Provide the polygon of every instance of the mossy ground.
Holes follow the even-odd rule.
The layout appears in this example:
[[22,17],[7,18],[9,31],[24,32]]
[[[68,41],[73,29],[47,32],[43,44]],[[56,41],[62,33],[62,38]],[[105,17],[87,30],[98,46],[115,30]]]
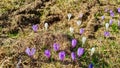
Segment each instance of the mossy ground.
[[[91,62],[94,64],[94,68],[120,68],[120,27],[117,26],[117,22],[119,18],[119,14],[117,11],[118,6],[119,8],[120,1],[118,0],[66,0],[45,0],[47,1],[41,0],[11,0],[4,0],[0,1],[0,8],[1,6],[0,13],[0,32],[1,30],[0,37],[0,68],[16,68],[17,64],[21,59],[21,64],[18,65],[24,68],[68,68],[66,67],[73,68],[87,68],[88,66]],[[76,59],[78,60],[74,63],[71,59],[70,55],[71,51],[70,49],[71,45],[71,40],[75,37],[78,41],[77,47],[82,47],[81,43],[81,38],[86,35],[87,39],[86,43],[83,47],[84,49],[85,47],[85,52],[83,56],[79,58]],[[104,35],[105,27],[105,23],[109,22],[110,17],[109,12],[107,14],[105,11],[106,8],[111,9],[114,11],[115,15],[113,24],[111,25],[109,29],[110,33],[110,37],[105,39]],[[54,42],[56,42],[60,44],[60,50],[65,50],[67,53],[65,60],[63,62],[59,61],[58,54],[57,52],[54,52],[52,46]],[[34,56],[34,59],[31,59],[25,52],[26,47],[32,47],[36,48],[36,52]],[[52,55],[51,59],[47,59],[44,55],[44,50],[47,49],[51,50]],[[76,23],[80,14],[83,14],[82,24],[79,27]],[[35,34],[33,30],[32,29],[32,25],[34,24],[38,24],[39,28],[39,29]],[[97,48],[93,56],[90,56],[90,49],[93,47]],[[79,29],[81,28],[85,28],[85,31],[83,35],[79,35]],[[70,21],[67,20],[67,14],[71,12],[73,17],[72,17]],[[75,28],[74,35],[71,34],[69,30],[70,26],[71,27]],[[46,21],[49,25],[49,26],[48,30],[44,30],[44,24]],[[102,20],[101,17],[103,15],[105,16],[105,20]]]

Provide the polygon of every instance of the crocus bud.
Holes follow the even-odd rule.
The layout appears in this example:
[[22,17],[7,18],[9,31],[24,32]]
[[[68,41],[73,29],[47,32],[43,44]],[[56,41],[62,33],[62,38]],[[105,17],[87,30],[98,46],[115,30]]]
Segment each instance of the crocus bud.
[[84,52],[84,48],[80,48],[80,46],[77,51],[78,58],[79,57],[81,57],[82,56]]
[[59,44],[55,43],[53,45],[54,50],[57,51],[59,50]]
[[35,54],[36,50],[35,48],[30,49],[30,48],[27,47],[25,51],[27,55],[31,57]]
[[102,18],[103,21],[105,17],[104,15],[100,18]]
[[73,33],[74,33],[74,28],[70,27],[70,32]]
[[70,14],[69,12],[67,16],[68,16],[68,22],[72,16],[71,12]]
[[37,32],[38,28],[38,25],[33,25],[32,28],[34,32]]
[[105,31],[104,34],[105,37],[109,37],[110,35],[111,34],[107,31]]
[[80,30],[80,34],[82,35],[84,33],[84,29],[82,27]]
[[59,53],[59,58],[62,62],[65,58],[65,53],[66,52],[62,51],[60,52]]
[[84,45],[86,40],[86,37],[82,37],[82,45]]
[[93,64],[91,63],[90,63],[88,68],[93,68]]
[[45,23],[44,26],[47,31],[48,28],[48,23]]
[[105,26],[106,26],[106,30],[108,30],[109,26],[109,23],[106,23]]
[[81,24],[81,20],[79,20],[76,22],[79,27]]
[[51,54],[49,50],[45,50],[45,52],[44,53],[47,58],[50,58]]
[[91,48],[91,55],[90,53],[91,57],[93,55],[95,51],[95,47]]
[[77,44],[77,40],[76,39],[72,39],[72,48],[74,48]]
[[113,21],[111,18],[109,21],[110,26],[111,24],[112,26]]
[[76,60],[76,56],[75,52],[72,52],[71,55],[72,60],[75,61]]

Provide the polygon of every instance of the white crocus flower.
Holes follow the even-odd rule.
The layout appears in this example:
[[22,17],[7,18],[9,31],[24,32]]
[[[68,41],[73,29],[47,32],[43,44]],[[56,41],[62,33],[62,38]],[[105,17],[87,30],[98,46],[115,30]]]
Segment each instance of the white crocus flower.
[[91,51],[90,55],[92,56],[93,55],[95,51],[95,47],[94,47],[90,49],[92,50]]
[[70,14],[69,12],[67,16],[68,16],[68,22],[72,16],[71,12]]
[[47,31],[48,28],[48,23],[45,23],[44,26]]
[[82,47],[85,43],[87,38],[86,37],[82,37]]
[[105,26],[106,26],[106,30],[108,30],[109,26],[109,23],[106,23]]
[[74,28],[70,27],[70,32],[73,33],[74,33]]
[[79,20],[76,22],[78,26],[81,25],[81,20]]

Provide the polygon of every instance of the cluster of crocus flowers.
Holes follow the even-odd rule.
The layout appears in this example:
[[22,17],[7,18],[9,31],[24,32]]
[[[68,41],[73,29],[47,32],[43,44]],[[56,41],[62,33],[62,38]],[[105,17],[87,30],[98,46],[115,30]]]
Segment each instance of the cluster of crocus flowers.
[[[86,49],[80,47],[77,49],[77,53],[75,52],[71,52],[71,58],[74,62],[76,60],[76,56],[80,57],[84,54],[85,50]],[[110,25],[112,25],[113,21],[113,19],[111,18],[108,23],[105,24],[106,31],[105,29],[104,35],[105,37],[109,37],[110,35],[109,29],[108,31]],[[27,49],[25,51],[28,56],[33,56],[34,55],[36,51],[35,48],[31,48],[31,49],[27,47]],[[60,51],[58,54],[60,60],[63,61],[64,60],[66,55],[65,51]],[[60,49],[60,45],[58,43],[54,43],[53,46],[54,51],[59,51]],[[50,49],[49,51],[48,49],[44,51],[44,55],[48,58],[52,57],[51,56],[51,54]],[[76,39],[72,39],[71,45],[73,49],[74,48],[75,48],[77,44],[77,40]],[[80,20],[79,20],[76,22],[78,26],[80,26],[82,21],[81,20],[82,16],[83,18],[83,14],[79,15]],[[38,29],[38,26],[37,25],[33,25],[32,28],[35,33]],[[95,52],[95,47],[91,48],[90,52],[91,50],[90,54],[92,56]],[[83,36],[82,39],[82,47],[85,43],[87,38]],[[84,32],[84,28],[81,28],[79,31],[80,34],[82,35]],[[68,16],[68,20],[69,22],[72,16],[72,14],[70,13],[66,16]],[[109,11],[111,17],[114,17],[114,13],[111,9],[110,12]],[[69,29],[71,33],[74,33],[74,28],[73,27],[69,27],[71,28]],[[48,28],[48,23],[45,23],[44,26],[47,31]],[[93,68],[93,64],[91,63],[90,63],[88,68]],[[101,18],[103,21],[105,18],[104,14]],[[120,8],[118,8],[118,13],[120,13]],[[120,21],[118,21],[118,26],[120,26]],[[107,8],[106,13],[108,10]]]
[[[65,51],[61,51],[61,53],[60,51],[58,55],[60,60],[63,61],[65,58]],[[48,49],[44,51],[44,55],[48,58],[52,57],[51,56],[51,54],[50,49],[49,51]],[[59,46],[61,46],[57,43],[54,43],[53,46],[54,51],[58,51],[59,50]]]
[[[110,16],[113,17],[108,21],[110,22],[105,24],[106,26],[106,30],[104,31],[104,35],[105,37],[109,37],[110,35],[110,33],[108,29],[110,24],[111,25],[114,24],[112,23],[116,21],[113,19],[113,18],[115,15],[113,10],[109,10]],[[120,22],[119,19],[117,23],[118,27],[120,26]],[[120,13],[120,6],[118,9],[117,7],[117,12]],[[119,16],[120,16],[120,15],[119,14]]]
[[35,48],[31,48],[31,49],[27,47],[25,51],[27,55],[31,57],[35,54],[36,50]]
[[38,28],[38,27],[37,23],[36,25],[33,25],[32,28],[34,32],[37,32]]
[[[64,60],[66,55],[65,51],[60,51],[58,54],[60,60],[63,61]],[[79,57],[81,57],[82,56],[84,52],[84,48],[79,47],[77,51],[78,58]],[[44,51],[44,55],[48,58],[52,57],[51,56],[51,54],[50,49],[49,51],[48,49]],[[54,43],[53,46],[54,51],[58,51],[60,47],[61,46],[57,43]],[[73,49],[74,48],[75,48],[77,44],[77,40],[76,39],[72,39],[71,44]],[[74,62],[76,59],[76,54],[77,53],[73,52],[71,54],[71,58]]]
[[[77,54],[79,58],[80,57],[82,56],[84,52],[84,48],[79,47],[77,50]],[[72,48],[76,47],[77,43],[77,40],[76,39],[72,39],[72,43],[71,41],[72,45]],[[72,52],[71,55],[72,60],[75,61],[76,57],[76,56],[75,52]]]

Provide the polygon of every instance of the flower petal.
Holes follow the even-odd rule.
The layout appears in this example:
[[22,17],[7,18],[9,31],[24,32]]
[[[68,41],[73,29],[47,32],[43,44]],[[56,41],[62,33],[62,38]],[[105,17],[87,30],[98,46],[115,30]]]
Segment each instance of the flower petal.
[[33,56],[35,54],[36,50],[35,48],[32,48],[30,52],[30,55]]
[[27,55],[31,56],[30,55],[30,48],[27,47],[25,51]]

